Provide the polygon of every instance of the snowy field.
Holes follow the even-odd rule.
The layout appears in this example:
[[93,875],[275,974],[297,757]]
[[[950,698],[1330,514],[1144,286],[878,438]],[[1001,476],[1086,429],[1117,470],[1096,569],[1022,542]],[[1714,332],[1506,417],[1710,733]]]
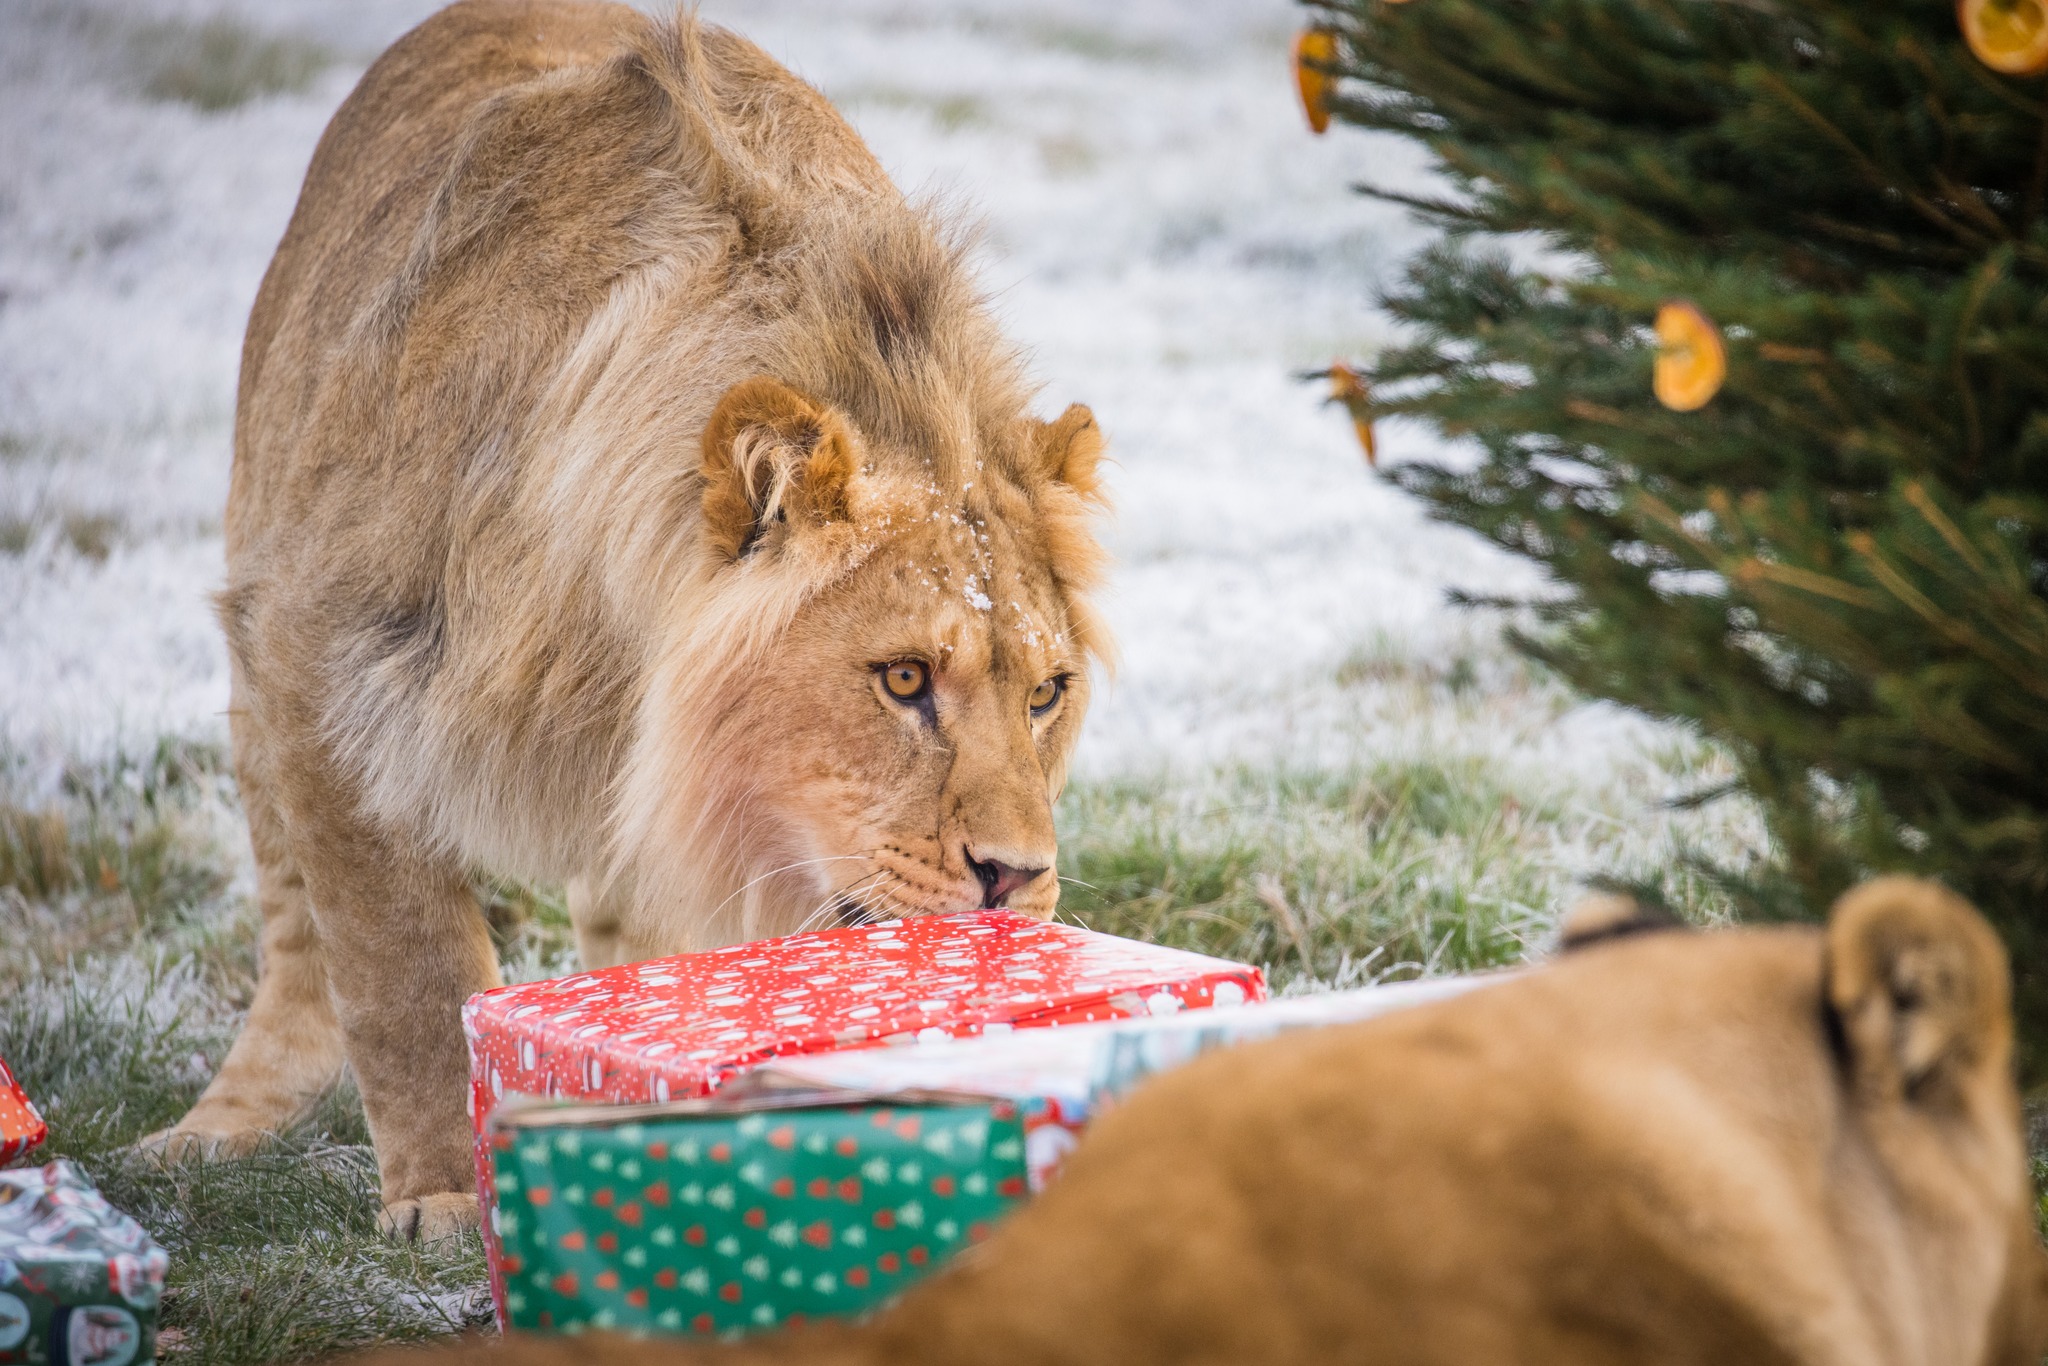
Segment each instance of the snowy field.
[[[1655,804],[1707,760],[1684,738],[1602,706],[1579,705],[1521,667],[1497,641],[1498,622],[1446,607],[1445,590],[1522,591],[1529,571],[1462,531],[1435,525],[1366,469],[1346,418],[1297,373],[1378,346],[1388,334],[1372,291],[1424,237],[1402,212],[1348,192],[1357,180],[1415,188],[1426,174],[1413,146],[1341,128],[1311,138],[1295,103],[1285,49],[1301,16],[1284,0],[709,0],[702,12],[752,37],[836,100],[905,188],[938,194],[986,222],[985,278],[1010,329],[1034,354],[1044,413],[1086,400],[1111,434],[1117,516],[1107,535],[1118,561],[1108,605],[1123,665],[1091,716],[1082,746],[1083,777],[1184,772],[1225,763],[1288,767],[1472,758],[1554,793],[1643,853],[1670,833]],[[0,735],[19,789],[48,789],[64,766],[175,737],[222,739],[226,664],[207,598],[223,576],[220,532],[237,356],[245,315],[321,127],[375,51],[432,9],[416,0],[269,0],[234,10],[141,0],[118,6],[12,0],[0,6]],[[224,108],[191,83],[210,42],[243,45],[237,60],[279,90]],[[1387,461],[1433,455],[1434,437],[1401,427],[1380,434]]]

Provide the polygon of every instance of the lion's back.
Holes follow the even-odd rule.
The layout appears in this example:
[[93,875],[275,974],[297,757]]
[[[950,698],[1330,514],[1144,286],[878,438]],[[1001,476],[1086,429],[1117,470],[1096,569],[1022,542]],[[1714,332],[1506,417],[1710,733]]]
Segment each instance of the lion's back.
[[623,6],[566,0],[459,0],[410,31],[376,60],[333,118],[318,144],[292,217],[259,291],[244,340],[236,437],[237,485],[230,506],[245,505],[258,490],[243,487],[251,464],[276,444],[264,420],[271,411],[305,411],[319,372],[320,350],[331,352],[374,291],[402,269],[421,222],[479,106],[493,95],[561,67],[592,64],[611,54],[639,17]]
[[[619,280],[694,229],[711,236],[731,229],[710,187],[696,205],[677,199],[686,129],[678,121],[666,52],[678,29],[603,0],[459,0],[412,30],[375,62],[332,120],[315,153],[291,222],[263,282],[245,335],[227,532],[230,556],[286,526],[297,544],[307,519],[373,527],[393,505],[429,516],[459,492],[464,463],[479,446],[508,445],[541,383]],[[864,145],[822,97],[743,38],[705,25],[701,50],[747,156],[770,172],[803,168],[814,181],[873,190],[888,183]],[[348,467],[386,465],[373,504],[347,506]],[[403,539],[434,534],[417,525]]]

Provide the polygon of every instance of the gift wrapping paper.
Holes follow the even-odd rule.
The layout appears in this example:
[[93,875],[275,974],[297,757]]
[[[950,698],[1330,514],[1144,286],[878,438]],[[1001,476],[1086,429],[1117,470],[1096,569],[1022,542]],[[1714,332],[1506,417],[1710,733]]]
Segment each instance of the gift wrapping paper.
[[494,1224],[501,1249],[504,1318],[510,1330],[573,1332],[584,1328],[720,1336],[873,1309],[980,1237],[1006,1209],[1025,1197],[1023,1138],[1014,1108],[999,1100],[962,1103],[835,1107],[645,1116],[609,1123],[592,1107],[530,1109],[494,1119],[488,1140],[495,1154]]
[[40,1366],[147,1366],[155,1360],[156,1316],[169,1258],[133,1219],[110,1206],[80,1168],[62,1159],[39,1167],[0,1171],[0,1363]]

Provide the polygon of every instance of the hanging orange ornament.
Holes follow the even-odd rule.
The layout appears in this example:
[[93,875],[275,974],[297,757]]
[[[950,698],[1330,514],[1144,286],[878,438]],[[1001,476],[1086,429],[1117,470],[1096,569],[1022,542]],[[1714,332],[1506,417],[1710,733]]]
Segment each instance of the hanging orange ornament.
[[1689,412],[1701,408],[1715,396],[1727,376],[1726,352],[1717,327],[1696,307],[1688,302],[1675,301],[1664,304],[1656,315],[1655,328],[1660,346],[1653,373],[1653,391],[1660,402],[1674,411]]
[[2048,0],[1957,0],[1957,19],[1971,52],[1990,69],[2011,76],[2033,76],[2048,70]]
[[1298,89],[1308,123],[1314,133],[1320,135],[1326,131],[1330,120],[1327,99],[1333,81],[1327,72],[1317,67],[1334,64],[1337,56],[1336,36],[1331,32],[1323,29],[1307,29],[1296,35],[1293,47],[1293,61]]
[[1369,465],[1376,468],[1377,462],[1376,443],[1373,425],[1369,417],[1362,414],[1368,394],[1365,384],[1351,367],[1341,360],[1332,362],[1327,371],[1332,385],[1330,400],[1344,403],[1351,414],[1357,436]]

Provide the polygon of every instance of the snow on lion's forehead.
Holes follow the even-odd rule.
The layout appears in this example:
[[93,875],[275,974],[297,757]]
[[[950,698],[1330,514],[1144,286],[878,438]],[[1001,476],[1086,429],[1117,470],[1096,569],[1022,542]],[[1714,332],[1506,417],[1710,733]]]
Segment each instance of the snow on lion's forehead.
[[1032,514],[1028,500],[999,476],[984,475],[985,464],[974,460],[958,487],[947,488],[934,476],[888,481],[856,511],[859,559],[931,603],[934,619],[954,627],[948,634],[988,638],[998,653],[1021,644],[1033,656],[1059,658],[1070,652],[1065,608],[1043,539],[1029,534]]

